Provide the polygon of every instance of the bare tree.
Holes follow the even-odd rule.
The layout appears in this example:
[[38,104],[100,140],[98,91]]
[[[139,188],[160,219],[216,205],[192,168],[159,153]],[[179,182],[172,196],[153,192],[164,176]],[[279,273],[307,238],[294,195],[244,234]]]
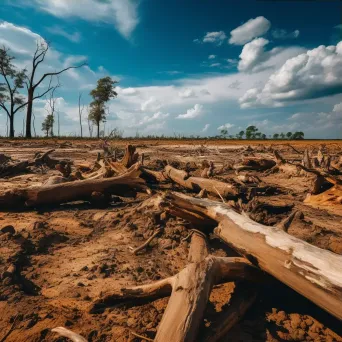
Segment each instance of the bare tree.
[[57,110],[57,114],[58,126],[58,138],[60,135],[60,112],[61,111]]
[[79,115],[80,128],[81,138],[83,137],[82,122],[82,118],[84,107],[83,103],[81,107],[81,102],[82,94],[80,91],[78,99]]
[[[52,87],[52,88],[49,94],[49,99],[47,100],[47,104],[48,106],[46,108],[47,113],[52,116],[52,120],[53,124],[55,121],[54,119],[56,108],[56,104],[57,98],[55,97],[55,93],[58,87],[59,89],[60,85],[59,82],[56,86]],[[53,125],[51,127],[51,136],[55,135],[54,134],[53,129]]]
[[83,63],[77,66],[70,66],[59,71],[55,72],[44,73],[36,83],[34,79],[38,67],[44,60],[49,49],[50,45],[47,41],[41,41],[37,42],[37,46],[35,52],[33,56],[32,65],[32,69],[31,73],[27,78],[26,84],[28,93],[27,111],[26,118],[26,137],[31,139],[31,125],[33,102],[35,99],[40,98],[44,96],[54,88],[51,85],[51,81],[47,90],[42,93],[43,94],[34,95],[36,90],[49,75],[52,79],[53,76],[59,75],[68,70],[73,69],[79,68],[87,64]]
[[89,106],[87,106],[87,119],[88,125],[89,135],[92,139],[93,131],[93,124],[89,117]]
[[33,125],[34,135],[36,138],[37,134],[36,136],[35,122],[35,115],[33,111]]

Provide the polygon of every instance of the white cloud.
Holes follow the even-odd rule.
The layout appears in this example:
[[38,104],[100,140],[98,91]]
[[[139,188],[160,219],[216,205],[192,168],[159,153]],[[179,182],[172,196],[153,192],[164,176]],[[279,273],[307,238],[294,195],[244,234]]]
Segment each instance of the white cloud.
[[163,74],[172,75],[177,75],[182,73],[181,71],[175,70],[171,70],[167,71],[163,71],[157,73],[159,74]]
[[256,106],[280,106],[289,101],[303,100],[324,97],[342,93],[342,41],[335,46],[321,46],[298,55],[287,60],[280,69],[271,75],[263,88],[253,88],[247,91],[239,100],[242,108],[246,108]]
[[[202,42],[205,43],[212,43],[217,45],[221,45],[227,37],[224,31],[218,31],[216,32],[207,32],[205,36],[203,37]],[[201,40],[195,39],[194,42],[199,43],[200,41]]]
[[210,95],[210,92],[206,89],[201,89],[200,92],[200,94],[205,95]]
[[229,40],[230,45],[231,44],[239,45],[243,45],[250,41],[254,38],[259,37],[263,35],[270,29],[271,25],[270,21],[262,16],[258,17],[253,19],[248,20],[247,22],[240,26],[230,32],[231,36]]
[[209,130],[210,124],[206,124],[202,130],[200,131],[203,132],[207,132],[208,128]]
[[265,61],[268,57],[268,53],[265,53],[264,48],[269,42],[269,41],[263,38],[257,38],[252,41],[248,43],[244,46],[240,55],[240,60],[237,68],[241,71],[251,71],[254,69],[259,67],[261,63]]
[[160,102],[153,96],[151,96],[148,100],[144,101],[141,105],[141,110],[144,111],[154,111],[159,110],[162,106]]
[[149,123],[154,122],[158,120],[162,120],[168,117],[169,117],[169,115],[168,113],[164,114],[162,112],[158,112],[150,116],[145,116],[139,123],[139,125],[143,125]]
[[237,59],[233,59],[229,58],[225,60],[227,61],[227,63],[232,66],[234,66],[238,64],[238,60]]
[[36,41],[43,41],[42,37],[39,35],[24,27],[17,26],[11,23],[7,22],[0,22],[0,45],[4,45],[11,49],[11,51],[17,54],[24,55],[32,55],[33,52],[36,46]]
[[57,26],[48,27],[47,29],[50,33],[64,37],[69,40],[76,43],[81,41],[81,35],[79,32],[69,33],[61,27],[56,25]]
[[217,67],[221,66],[221,63],[214,63],[210,64],[210,67]]
[[212,55],[214,54],[210,55],[209,54],[208,59],[215,59],[216,57],[216,55]]
[[131,87],[127,87],[129,88],[120,88],[119,92],[123,95],[128,96],[133,96],[137,94],[138,93],[136,89]]
[[276,39],[287,39],[298,38],[300,33],[300,31],[298,30],[294,30],[293,32],[289,32],[284,29],[276,29],[272,31],[272,36]]
[[108,0],[104,1],[92,0],[82,0],[82,4],[78,1],[62,0],[32,0],[32,4],[22,0],[20,0],[23,5],[38,6],[40,9],[60,18],[65,18],[76,17],[87,21],[96,22],[102,22],[108,24],[113,24],[122,35],[127,38],[130,36],[139,22],[137,7],[137,2],[132,0]]
[[323,130],[331,130],[335,129],[336,130],[341,131],[342,127],[342,102],[337,104],[335,104],[331,112],[301,112],[293,115],[288,119],[292,122],[295,123],[304,130],[308,128],[311,130],[315,130],[319,131]]
[[229,123],[225,123],[227,124],[222,125],[217,128],[217,130],[220,130],[227,129],[227,130],[235,126],[236,125]]
[[178,93],[179,97],[184,98],[192,98],[196,97],[196,96],[195,92],[191,89],[189,88],[187,88],[183,90]]
[[203,105],[199,104],[194,104],[196,105],[192,108],[187,110],[188,111],[184,114],[181,114],[177,116],[177,119],[191,119],[195,118],[199,116],[203,113]]

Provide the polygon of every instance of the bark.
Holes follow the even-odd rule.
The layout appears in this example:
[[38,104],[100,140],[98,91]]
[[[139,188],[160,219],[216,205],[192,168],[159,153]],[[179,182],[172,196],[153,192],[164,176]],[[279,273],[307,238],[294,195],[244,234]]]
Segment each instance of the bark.
[[14,115],[11,115],[9,118],[10,125],[10,129],[9,136],[10,138],[14,138],[15,131],[14,130]]
[[241,165],[237,165],[233,167],[237,172],[245,170],[249,170],[264,171],[270,169],[276,165],[276,163],[274,160],[270,159],[259,158],[255,157],[255,158],[250,157],[243,160]]
[[176,169],[169,165],[167,165],[163,172],[163,176],[182,186],[183,187],[198,193],[205,189],[209,193],[217,197],[218,193],[225,199],[231,199],[236,198],[239,193],[239,189],[234,185],[227,183],[222,182],[214,179],[210,179],[199,177],[194,177],[190,176],[184,171]]
[[168,208],[170,213],[187,219],[191,218],[190,212],[206,216],[220,225],[213,232],[230,246],[246,257],[259,267],[319,306],[337,318],[342,319],[342,257],[326,250],[319,248],[292,236],[278,228],[265,226],[237,213],[227,205],[213,201],[201,199],[197,199],[180,194],[170,193],[165,198],[163,209]]
[[31,86],[28,90],[28,101],[27,105],[26,124],[26,138],[30,138],[32,137],[31,128],[32,112],[33,104],[34,90]]
[[23,189],[13,189],[1,194],[0,195],[0,207],[23,207],[25,206],[30,207],[51,204],[59,204],[77,200],[88,200],[93,192],[121,194],[127,192],[127,189],[146,189],[145,183],[140,177],[139,165],[135,165],[124,174],[117,177],[115,177],[104,179],[86,180],[82,180],[47,186],[34,187]]

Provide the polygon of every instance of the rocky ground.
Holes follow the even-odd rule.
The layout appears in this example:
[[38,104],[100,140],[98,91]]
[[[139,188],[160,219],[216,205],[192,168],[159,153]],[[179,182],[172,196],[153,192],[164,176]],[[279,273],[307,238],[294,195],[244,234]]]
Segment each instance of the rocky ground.
[[[88,313],[93,301],[109,291],[123,287],[148,283],[176,274],[187,264],[188,242],[183,240],[188,234],[188,223],[180,218],[165,216],[156,218],[154,213],[138,209],[142,202],[151,196],[139,191],[136,195],[113,196],[110,204],[102,207],[86,201],[80,201],[53,206],[21,210],[14,208],[0,211],[0,341],[67,341],[50,330],[55,327],[63,326],[82,335],[89,341],[143,341],[137,334],[153,339],[169,298],[158,299],[152,302],[129,302],[124,305],[114,306],[97,313]],[[274,280],[271,285],[261,286],[256,302],[247,313],[221,341],[342,341],[342,329],[339,321],[281,283]],[[291,177],[283,173],[251,172],[269,187],[267,192],[242,205],[252,219],[266,225],[275,226],[296,209],[303,213],[303,218],[289,228],[288,233],[312,244],[342,255],[342,211],[340,206],[335,204],[318,206],[308,205],[303,202],[312,187],[310,178],[302,176]],[[166,160],[181,169],[192,167],[191,173],[198,175],[203,160],[213,161],[216,173],[213,177],[228,182],[236,173],[230,166],[247,155],[266,158],[273,158],[272,148],[280,151],[287,160],[300,160],[305,147],[315,153],[322,144],[326,154],[336,157],[342,155],[342,142],[290,142],[295,150],[284,142],[256,144],[251,144],[249,149],[239,142],[190,142],[136,141],[137,151],[145,156],[145,165],[154,170],[161,170],[162,160]],[[99,152],[103,152],[99,142],[78,140],[62,141],[53,140],[12,141],[0,140],[0,152],[18,161],[32,158],[36,152],[54,148],[53,158],[69,159],[77,164],[94,163]],[[212,325],[228,306],[235,287],[235,283],[226,283],[215,287],[211,294],[200,330],[198,341],[204,340]],[[0,191],[42,184],[52,176],[61,174],[56,170],[42,167],[14,176],[0,179]],[[236,255],[214,236],[210,236],[211,253],[220,256]],[[147,248],[136,255],[132,254],[132,249],[142,244],[158,227],[163,231]],[[175,184],[165,184],[162,189],[185,191]],[[110,145],[123,149],[126,142],[112,142]]]

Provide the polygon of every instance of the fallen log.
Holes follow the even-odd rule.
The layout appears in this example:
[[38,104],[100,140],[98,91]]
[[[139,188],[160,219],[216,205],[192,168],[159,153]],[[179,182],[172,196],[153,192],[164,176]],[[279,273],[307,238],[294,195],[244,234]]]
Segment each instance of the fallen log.
[[250,158],[245,158],[241,163],[241,165],[234,165],[234,169],[238,172],[246,170],[250,170],[263,171],[270,169],[276,165],[275,161],[271,159],[260,158],[256,157],[248,157]]
[[197,193],[205,189],[209,193],[215,196],[219,196],[218,193],[225,199],[230,199],[235,198],[239,193],[238,187],[232,184],[222,182],[214,179],[210,179],[199,177],[194,177],[190,176],[184,171],[176,169],[169,165],[167,165],[163,172],[164,176],[183,187],[193,191]]
[[172,214],[189,220],[194,216],[205,216],[219,224],[214,230],[215,234],[230,246],[263,270],[276,278],[316,304],[337,318],[342,319],[342,257],[329,251],[319,248],[292,236],[278,228],[265,226],[254,221],[238,213],[227,205],[214,201],[193,198],[182,194],[170,193],[165,196],[161,206]]
[[195,231],[192,235],[191,244],[188,259],[190,263],[181,271],[176,275],[156,282],[151,284],[122,289],[105,295],[104,297],[97,300],[92,306],[90,312],[95,313],[100,312],[108,306],[130,299],[141,298],[158,298],[171,295],[160,324],[154,341],[161,342],[170,341],[174,342],[191,341],[195,341],[199,327],[202,321],[205,308],[211,291],[214,285],[218,283],[231,281],[239,279],[243,279],[255,281],[262,279],[261,273],[244,258],[215,257],[209,254],[207,242],[203,234],[199,234]]
[[139,169],[140,165],[137,164],[132,167],[124,174],[116,177],[101,179],[79,180],[72,182],[35,187],[23,189],[13,189],[0,194],[0,208],[5,207],[21,207],[25,206],[29,207],[48,204],[59,204],[77,200],[81,200],[90,198],[93,192],[106,193],[114,193],[119,194],[123,193],[129,189],[147,189],[145,182],[140,176],[141,172]]

